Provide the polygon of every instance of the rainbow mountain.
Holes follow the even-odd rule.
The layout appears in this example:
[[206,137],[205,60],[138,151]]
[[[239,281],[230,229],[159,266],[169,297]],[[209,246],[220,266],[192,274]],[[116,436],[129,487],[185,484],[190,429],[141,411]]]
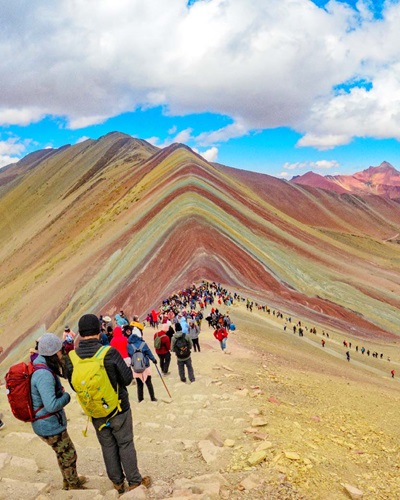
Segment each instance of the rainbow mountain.
[[112,315],[122,309],[142,316],[169,294],[195,281],[206,280],[221,282],[230,289],[270,307],[326,326],[350,330],[357,336],[394,340],[399,329],[400,283],[400,204],[396,201],[380,196],[339,193],[292,183],[266,175],[209,163],[183,144],[177,144],[161,149],[127,135],[115,132],[98,139],[56,149],[38,151],[0,170],[0,232],[2,244],[0,251],[0,344],[6,348],[7,361],[12,362],[45,331],[61,332],[66,322],[75,329],[79,316],[86,312]]

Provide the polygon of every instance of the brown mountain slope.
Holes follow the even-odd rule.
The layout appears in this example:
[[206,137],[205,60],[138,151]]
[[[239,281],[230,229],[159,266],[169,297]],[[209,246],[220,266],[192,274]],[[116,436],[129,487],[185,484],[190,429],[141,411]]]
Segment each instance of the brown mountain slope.
[[400,250],[394,237],[400,228],[400,205],[393,201],[372,196],[367,199],[300,186],[268,176],[210,164],[185,146],[177,144],[161,150],[124,134],[112,133],[96,141],[89,141],[59,150],[23,172],[19,164],[8,168],[9,175],[15,169],[19,173],[0,195],[0,234],[3,244],[0,249],[0,341],[7,349],[7,363],[19,358],[20,348],[26,348],[45,330],[60,332],[66,322],[75,327],[80,314],[89,311],[112,315],[122,307],[131,314],[144,314],[169,293],[194,280],[206,279],[219,281],[262,302],[323,324],[355,329],[357,336],[395,339],[399,324],[397,309],[400,305]]

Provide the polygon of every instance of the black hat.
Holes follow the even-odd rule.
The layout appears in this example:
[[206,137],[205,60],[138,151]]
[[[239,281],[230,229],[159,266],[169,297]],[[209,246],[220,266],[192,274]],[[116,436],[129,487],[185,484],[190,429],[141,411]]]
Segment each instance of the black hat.
[[78,326],[79,334],[83,337],[96,335],[100,333],[100,324],[99,320],[97,316],[93,314],[84,314],[79,320]]

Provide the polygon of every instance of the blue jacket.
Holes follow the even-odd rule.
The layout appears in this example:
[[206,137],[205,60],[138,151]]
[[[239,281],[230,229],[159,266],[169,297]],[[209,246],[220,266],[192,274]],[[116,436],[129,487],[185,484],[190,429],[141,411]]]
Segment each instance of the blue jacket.
[[[37,435],[46,437],[59,434],[66,430],[67,426],[67,421],[65,413],[63,409],[70,401],[70,396],[67,392],[63,392],[60,379],[47,369],[42,368],[35,371],[32,376],[31,381],[31,394],[34,411],[43,406],[45,406],[37,413],[37,417],[51,413],[57,414],[32,422],[32,428]],[[34,365],[41,364],[47,365],[44,357],[40,355],[33,362]]]
[[142,349],[142,351],[145,356],[145,361],[146,367],[150,366],[149,358],[152,362],[156,362],[156,359],[152,353],[146,342],[140,338],[140,337],[135,334],[131,334],[129,338],[128,339],[128,352],[130,356],[132,356],[134,352],[135,349],[139,349],[140,346],[143,341],[144,345]]
[[187,321],[185,317],[183,317],[178,321],[180,322],[183,334],[188,334],[189,328],[188,322]]

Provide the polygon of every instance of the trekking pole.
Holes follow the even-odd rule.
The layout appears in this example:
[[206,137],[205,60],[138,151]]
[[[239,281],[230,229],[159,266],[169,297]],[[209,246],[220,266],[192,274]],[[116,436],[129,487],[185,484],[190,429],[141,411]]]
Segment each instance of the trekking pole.
[[171,399],[172,399],[172,397],[167,387],[164,379],[161,374],[157,365],[156,363],[155,366],[160,377],[168,394]]

